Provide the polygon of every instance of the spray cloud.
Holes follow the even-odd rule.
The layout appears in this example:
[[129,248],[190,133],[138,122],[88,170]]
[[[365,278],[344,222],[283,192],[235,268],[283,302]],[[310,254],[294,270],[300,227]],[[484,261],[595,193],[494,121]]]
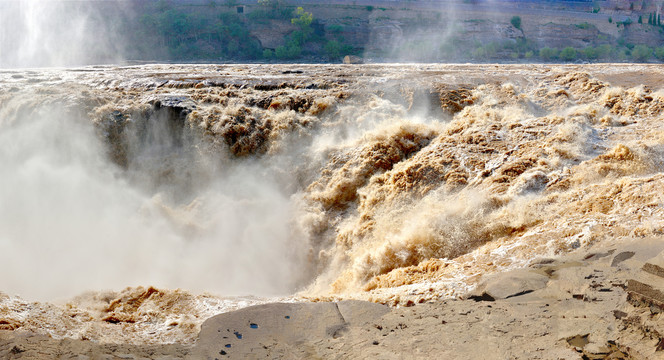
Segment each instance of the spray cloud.
[[55,0],[1,0],[0,5],[0,68],[14,68],[60,66],[71,66],[106,63],[116,63],[123,59],[123,39],[121,35],[122,22],[130,18],[129,2],[119,1],[77,1]]

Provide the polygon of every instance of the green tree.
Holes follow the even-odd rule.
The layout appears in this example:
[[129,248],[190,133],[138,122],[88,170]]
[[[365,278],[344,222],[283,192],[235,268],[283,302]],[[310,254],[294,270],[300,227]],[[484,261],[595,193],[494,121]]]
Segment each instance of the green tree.
[[313,21],[313,17],[312,13],[306,12],[302,7],[298,7],[295,12],[295,17],[291,19],[291,23],[299,27],[304,31],[306,29],[310,29]]
[[517,29],[521,30],[521,18],[518,16],[513,16],[510,21],[511,24]]
[[560,53],[560,58],[565,61],[570,61],[575,60],[577,56],[577,52],[574,48],[570,47],[565,47]]
[[299,45],[304,44],[309,38],[313,32],[311,25],[313,21],[313,17],[312,13],[306,12],[302,7],[298,7],[295,12],[295,17],[291,19],[291,23],[299,27],[299,30],[295,31],[291,33],[290,38],[295,41]]
[[612,23],[612,17],[609,17],[608,20],[609,23]]
[[640,16],[639,14],[638,21],[636,21],[640,24],[642,24],[643,23],[642,18],[641,14]]

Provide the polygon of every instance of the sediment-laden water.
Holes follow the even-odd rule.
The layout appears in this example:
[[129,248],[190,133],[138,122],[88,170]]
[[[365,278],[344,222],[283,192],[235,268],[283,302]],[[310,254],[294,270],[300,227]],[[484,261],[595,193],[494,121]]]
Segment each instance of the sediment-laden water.
[[576,66],[526,65],[424,65],[158,65],[64,69],[4,70],[0,74],[0,248],[4,266],[0,282],[0,329],[21,329],[104,342],[156,343],[193,342],[203,320],[217,313],[268,301],[304,301],[355,298],[400,305],[458,296],[474,286],[479,276],[529,264],[535,260],[628,238],[660,234],[664,228],[662,201],[664,138],[664,75],[658,66],[609,64]]

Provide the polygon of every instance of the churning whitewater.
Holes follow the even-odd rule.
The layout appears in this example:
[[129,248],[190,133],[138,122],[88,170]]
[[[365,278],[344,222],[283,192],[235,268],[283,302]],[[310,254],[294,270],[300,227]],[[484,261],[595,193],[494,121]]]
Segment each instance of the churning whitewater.
[[475,286],[479,276],[527,264],[539,258],[565,253],[621,238],[662,234],[663,134],[661,118],[664,102],[661,67],[646,65],[541,66],[537,65],[158,65],[35,70],[5,70],[0,73],[0,247],[4,268],[0,286],[0,329],[29,329],[41,333],[110,342],[143,343],[193,343],[201,323],[213,314],[280,298],[286,301],[357,298],[395,305],[458,296]]

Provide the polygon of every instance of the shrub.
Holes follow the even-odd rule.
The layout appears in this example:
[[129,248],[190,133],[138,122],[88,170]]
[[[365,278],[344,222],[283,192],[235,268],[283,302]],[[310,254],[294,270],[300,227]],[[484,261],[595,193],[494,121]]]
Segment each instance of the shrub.
[[286,5],[284,0],[258,0],[258,9],[251,12],[250,14],[257,12],[263,16],[273,18],[288,19],[292,14],[291,8]]
[[549,48],[550,47],[545,47],[541,49],[540,48],[539,55],[543,60],[550,60],[556,57],[558,53],[557,49]]
[[595,48],[591,47],[587,47],[582,50],[581,51],[586,59],[593,60],[597,59],[599,56],[599,50]]
[[521,29],[521,18],[518,16],[513,16],[510,21],[511,24],[517,29]]
[[652,49],[645,45],[636,45],[633,49],[631,53],[632,57],[635,61],[644,61],[648,60],[651,57],[652,53]]
[[537,49],[537,46],[532,41],[525,38],[518,38],[516,42],[516,45],[515,50],[516,50],[521,53],[525,53],[527,51]]
[[273,51],[269,49],[265,49],[262,54],[264,59],[271,59],[275,56],[274,51]]
[[664,47],[659,47],[654,50],[654,55],[657,59],[662,60],[664,60]]
[[607,58],[612,54],[610,53],[614,50],[611,45],[605,44],[596,47],[597,55],[598,58],[602,58],[603,59]]
[[332,40],[325,44],[324,49],[327,56],[331,59],[337,59],[341,57],[342,47],[341,43],[335,40]]
[[302,49],[298,45],[290,42],[287,46],[280,46],[275,50],[275,54],[276,58],[281,59],[293,59],[299,57],[301,54]]
[[570,47],[565,47],[560,53],[560,58],[565,61],[571,61],[575,60],[577,56],[577,52],[574,48]]
[[620,61],[624,61],[628,59],[631,55],[631,53],[629,49],[624,49],[622,50],[617,50],[614,56],[615,56],[616,59]]
[[481,47],[479,47],[472,51],[471,56],[474,58],[478,59],[482,59],[487,58],[487,54],[485,48]]
[[327,31],[331,33],[338,33],[343,32],[344,28],[342,25],[334,24],[327,26]]
[[291,33],[287,38],[287,40],[291,41],[300,45],[304,44],[308,39],[310,35],[300,30],[296,30]]
[[287,47],[288,54],[288,58],[293,59],[298,57],[301,55],[302,49],[301,47],[295,44],[291,44],[291,45]]
[[279,59],[286,59],[288,56],[288,52],[286,47],[284,46],[280,46],[276,48],[275,52],[275,56]]
[[500,47],[499,44],[495,43],[491,43],[484,46],[479,46],[474,50],[472,51],[471,56],[475,58],[483,59],[487,59],[495,57],[499,47]]
[[608,20],[609,23],[612,23],[612,17],[609,17]]

